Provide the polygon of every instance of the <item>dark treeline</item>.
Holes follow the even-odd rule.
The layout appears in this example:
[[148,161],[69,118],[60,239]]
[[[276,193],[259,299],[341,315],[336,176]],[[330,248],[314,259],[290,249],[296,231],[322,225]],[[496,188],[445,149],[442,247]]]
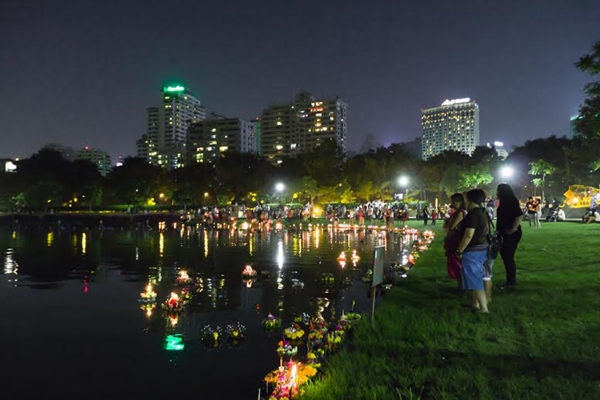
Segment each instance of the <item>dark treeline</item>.
[[[103,178],[94,165],[86,161],[67,161],[58,152],[43,150],[18,162],[17,172],[0,174],[0,207],[5,210],[23,209],[27,210],[72,209],[108,209],[115,206],[154,207],[169,209],[230,204],[234,202],[252,205],[259,203],[358,203],[375,200],[392,201],[395,193],[406,193],[409,201],[433,201],[436,197],[443,203],[454,192],[480,187],[490,191],[500,181],[510,181],[522,197],[545,190],[546,197],[562,195],[570,184],[597,185],[600,180],[600,172],[594,165],[598,156],[596,139],[552,137],[528,141],[513,151],[505,161],[499,159],[494,149],[483,146],[477,148],[471,156],[450,150],[424,162],[410,155],[401,143],[343,159],[336,156],[337,150],[332,142],[324,144],[316,152],[285,160],[280,166],[273,166],[265,159],[254,154],[226,153],[214,164],[197,164],[171,171],[150,165],[140,159],[130,158]],[[499,175],[502,166],[510,166],[514,172],[512,177],[504,178]],[[408,186],[401,187],[399,181],[400,176],[408,177]],[[274,187],[281,181],[286,188],[278,193]]]

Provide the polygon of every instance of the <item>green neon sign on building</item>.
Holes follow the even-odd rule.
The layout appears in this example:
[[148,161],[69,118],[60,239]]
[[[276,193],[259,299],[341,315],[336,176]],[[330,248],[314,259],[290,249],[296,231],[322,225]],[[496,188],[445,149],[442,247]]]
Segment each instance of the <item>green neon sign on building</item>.
[[183,86],[179,85],[177,86],[172,86],[164,87],[163,90],[165,92],[181,92],[185,91],[185,88]]

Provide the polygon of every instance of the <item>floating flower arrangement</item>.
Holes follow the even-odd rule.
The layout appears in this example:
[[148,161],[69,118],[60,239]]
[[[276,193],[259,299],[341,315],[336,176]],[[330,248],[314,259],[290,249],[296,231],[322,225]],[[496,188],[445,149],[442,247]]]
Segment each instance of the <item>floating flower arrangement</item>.
[[281,357],[291,357],[295,356],[298,352],[298,348],[297,346],[293,346],[290,341],[282,340],[278,342],[277,354]]
[[192,283],[192,279],[187,272],[188,271],[183,270],[179,271],[178,276],[176,280],[179,285],[188,285]]
[[246,265],[242,272],[242,278],[247,279],[251,279],[256,278],[258,272],[249,265]]
[[163,302],[163,308],[168,311],[171,312],[178,312],[183,311],[183,301],[177,293],[173,292],[171,292],[171,294],[169,298]]
[[281,328],[281,319],[278,318],[269,313],[267,316],[267,318],[262,321],[262,325],[265,330],[269,331],[273,331],[277,330]]
[[216,348],[220,345],[222,338],[222,329],[218,326],[214,328],[209,325],[205,325],[200,331],[200,338],[203,344],[208,347]]
[[303,330],[299,324],[296,323],[289,327],[284,330],[284,336],[289,339],[292,340],[296,340],[300,339],[305,335],[305,331]]
[[226,328],[226,332],[228,340],[231,342],[236,343],[244,339],[245,337],[246,327],[238,322],[238,323],[232,325],[228,325]]
[[157,293],[155,292],[153,287],[151,283],[147,283],[149,284],[145,287],[145,292],[140,293],[140,301],[144,303],[151,303],[155,302],[157,297]]

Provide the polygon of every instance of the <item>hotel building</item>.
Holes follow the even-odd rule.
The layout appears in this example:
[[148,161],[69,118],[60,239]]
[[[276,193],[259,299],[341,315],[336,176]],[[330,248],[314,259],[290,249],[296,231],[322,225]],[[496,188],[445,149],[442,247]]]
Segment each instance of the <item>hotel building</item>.
[[479,144],[479,106],[469,98],[461,98],[463,99],[445,100],[440,106],[422,110],[422,155],[423,161],[427,159],[448,150],[453,150],[462,152],[470,155]]

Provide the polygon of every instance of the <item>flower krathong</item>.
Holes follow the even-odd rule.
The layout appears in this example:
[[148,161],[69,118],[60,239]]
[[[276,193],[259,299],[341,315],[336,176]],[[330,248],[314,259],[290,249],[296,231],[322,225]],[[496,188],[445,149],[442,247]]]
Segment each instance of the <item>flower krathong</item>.
[[281,319],[277,318],[271,314],[268,314],[267,318],[266,319],[262,321],[262,325],[265,330],[269,331],[273,331],[278,330],[281,326]]
[[[270,400],[291,399],[302,392],[302,386],[316,375],[323,359],[329,354],[336,350],[342,342],[346,331],[350,325],[360,320],[360,314],[350,313],[342,316],[338,322],[330,328],[329,323],[322,318],[315,318],[311,319],[306,315],[294,318],[295,323],[291,327],[284,329],[284,339],[278,342],[277,352],[281,360],[279,368],[271,372],[264,378],[267,385],[273,385],[274,389],[269,396]],[[306,344],[306,352],[304,357],[300,357],[299,345]],[[305,362],[297,362],[295,357],[305,358]],[[284,357],[289,359],[284,363]]]
[[204,345],[210,347],[217,348],[221,344],[222,338],[222,330],[218,325],[215,329],[209,325],[205,325],[200,331],[200,338]]
[[[280,358],[280,366],[264,377],[268,391],[271,384],[273,389],[268,398],[270,400],[290,400],[296,396],[302,394],[302,386],[317,374],[323,360],[338,349],[362,318],[361,314],[351,312],[343,313],[337,322],[330,321],[330,323],[323,319],[321,313],[317,313],[317,318],[311,318],[306,315],[294,318],[292,325],[283,331],[284,339],[278,342],[277,353]],[[421,252],[426,250],[434,237],[433,232],[429,231],[420,234],[417,230],[404,227],[401,231],[404,243],[410,247],[412,239],[416,237],[412,244],[412,250],[404,251],[401,262],[391,264],[387,271],[405,276],[419,257]],[[270,314],[263,322],[263,327],[268,330],[276,330],[282,325],[280,320]],[[322,273],[321,282],[326,286],[332,284],[336,281],[332,273]],[[366,275],[361,278],[364,282],[371,282],[373,277],[373,271],[368,269]],[[391,283],[384,281],[385,286],[391,286]]]
[[303,330],[299,324],[295,323],[290,327],[285,329],[284,332],[284,336],[289,339],[292,340],[296,340],[300,339],[305,335],[305,331]]
[[237,324],[229,325],[226,328],[226,333],[229,340],[234,342],[239,341],[243,339],[246,331],[246,327],[238,322]]
[[285,340],[280,340],[278,344],[277,352],[280,357],[287,356],[287,357],[291,357],[295,356],[298,352],[298,347],[296,346],[292,346],[290,342]]

